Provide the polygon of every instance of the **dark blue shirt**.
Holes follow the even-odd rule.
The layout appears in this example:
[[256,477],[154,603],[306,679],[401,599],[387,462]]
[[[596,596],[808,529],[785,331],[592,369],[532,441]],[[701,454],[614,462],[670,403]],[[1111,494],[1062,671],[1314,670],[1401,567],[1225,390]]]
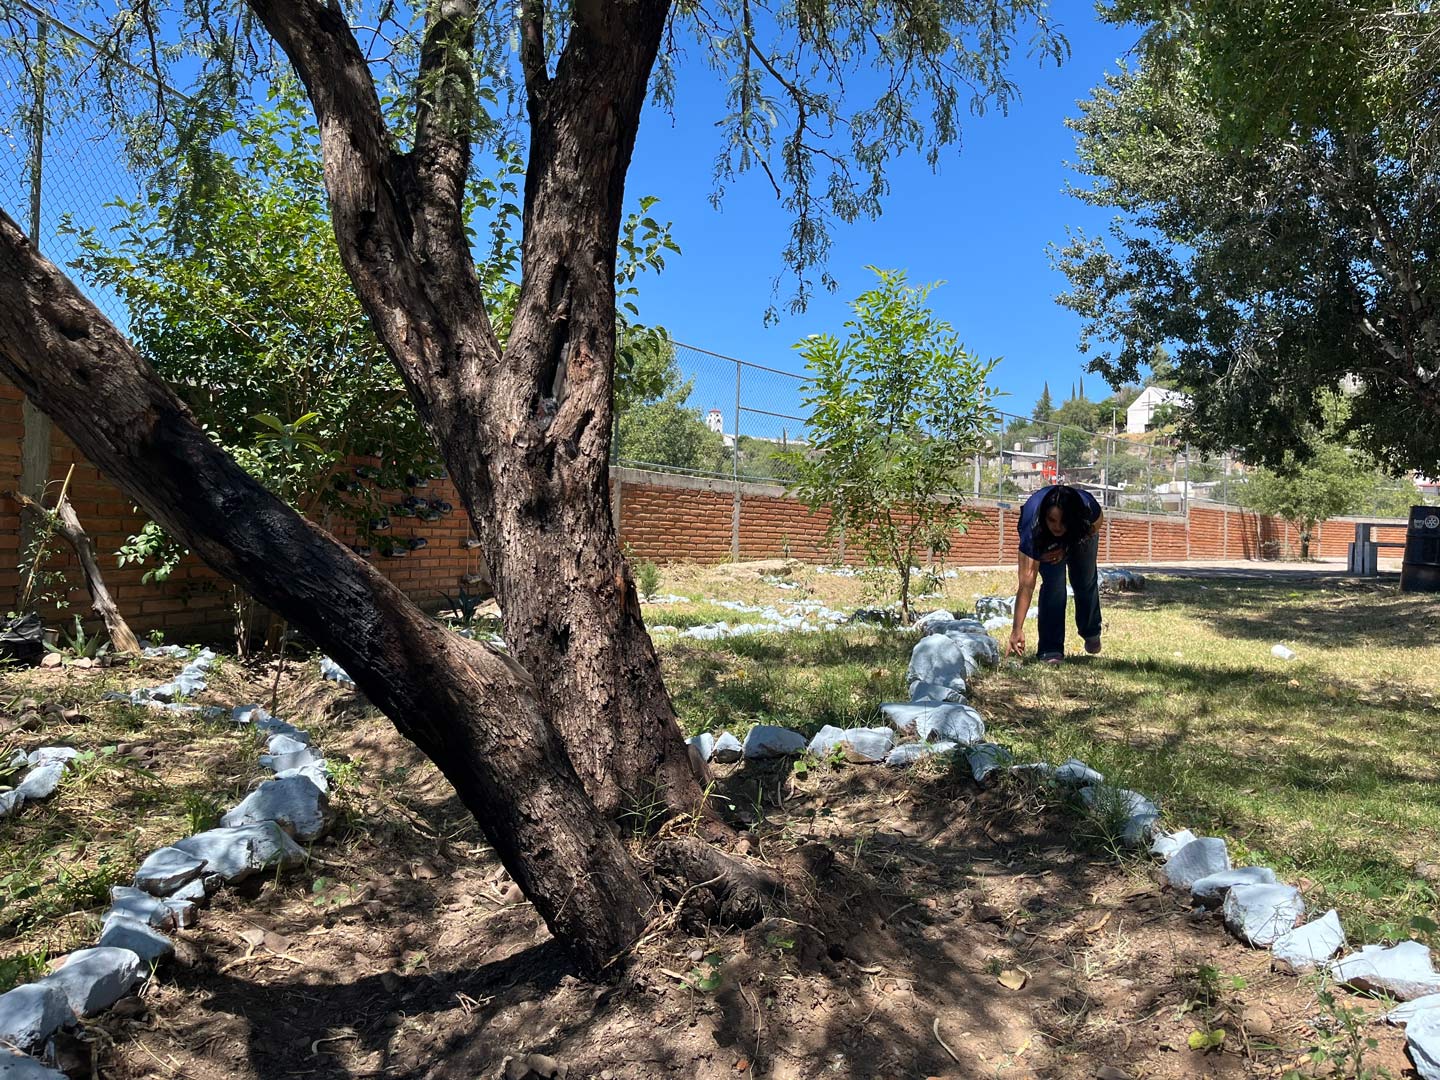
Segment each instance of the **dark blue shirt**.
[[[1020,552],[1037,560],[1046,552],[1063,545],[1064,541],[1042,528],[1043,543],[1039,551],[1035,550],[1034,533],[1040,506],[1050,487],[1046,486],[1039,489],[1028,498],[1021,509],[1018,525]],[[1101,517],[1101,506],[1086,490],[1075,488],[1086,510],[1088,522],[1093,523]]]

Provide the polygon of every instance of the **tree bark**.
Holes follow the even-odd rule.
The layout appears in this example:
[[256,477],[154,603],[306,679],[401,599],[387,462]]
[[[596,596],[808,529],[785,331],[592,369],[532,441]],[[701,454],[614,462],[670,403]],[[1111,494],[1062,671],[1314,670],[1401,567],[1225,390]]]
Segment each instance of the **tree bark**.
[[53,512],[46,510],[42,505],[21,492],[14,492],[10,496],[24,508],[42,516],[53,514],[59,530],[75,551],[81,566],[92,601],[92,608],[103,621],[114,650],[125,653],[140,653],[140,644],[105,586],[93,546],[67,496],[62,496]]
[[[624,185],[647,85],[670,5],[663,0],[579,4],[553,78],[535,49],[537,5],[527,5],[524,55],[531,133],[525,196],[521,291],[509,339],[502,349],[487,318],[464,231],[462,194],[469,164],[469,135],[455,100],[438,91],[419,113],[415,146],[408,154],[393,154],[368,66],[344,18],[322,4],[251,0],[252,7],[296,67],[314,106],[340,253],[360,297],[438,446],[476,531],[500,603],[507,643],[535,683],[536,698],[602,815],[614,819],[634,803],[658,800],[674,810],[696,810],[701,796],[610,516],[608,477],[614,362],[614,263]],[[469,72],[455,60],[470,55],[473,2],[446,0],[427,28],[419,78],[450,89],[468,86]]]
[[534,681],[511,658],[439,627],[371,566],[264,490],[208,439],[176,396],[159,380],[122,336],[55,266],[34,251],[13,220],[0,214],[0,370],[57,423],[89,459],[162,526],[215,569],[307,633],[351,674],[362,691],[446,774],[515,879],[554,933],[589,970],[599,970],[639,936],[650,914],[652,897],[615,833],[597,814],[559,739],[536,705]]

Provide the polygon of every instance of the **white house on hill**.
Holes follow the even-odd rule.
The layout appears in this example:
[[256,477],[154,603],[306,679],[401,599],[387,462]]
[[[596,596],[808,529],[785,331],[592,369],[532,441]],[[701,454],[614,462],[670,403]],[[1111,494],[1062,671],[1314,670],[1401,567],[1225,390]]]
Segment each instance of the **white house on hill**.
[[1154,415],[1162,406],[1171,405],[1182,407],[1188,403],[1188,398],[1182,393],[1154,386],[1145,389],[1126,410],[1127,415],[1126,432],[1130,434],[1143,434],[1153,425]]

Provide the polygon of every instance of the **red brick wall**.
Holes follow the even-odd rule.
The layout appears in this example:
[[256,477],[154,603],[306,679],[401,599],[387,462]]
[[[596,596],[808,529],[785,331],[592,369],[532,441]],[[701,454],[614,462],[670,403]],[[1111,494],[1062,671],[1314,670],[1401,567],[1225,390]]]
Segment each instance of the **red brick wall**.
[[[81,458],[67,439],[57,432],[52,441],[51,491],[56,491],[71,463],[77,464],[70,498],[96,544],[107,580],[122,610],[141,633],[160,627],[175,636],[227,631],[231,623],[231,587],[196,560],[188,558],[164,584],[142,584],[143,568],[117,568],[113,554],[142,521],[128,501]],[[617,485],[621,540],[636,557],[661,562],[723,562],[733,556],[735,492],[730,482],[617,470],[612,474],[612,493]],[[1289,525],[1244,511],[1203,504],[1191,507],[1187,518],[1166,518],[1110,512],[1101,540],[1100,560],[1109,563],[1175,562],[1187,559],[1247,559],[1297,556],[1299,539]],[[429,545],[402,558],[374,557],[375,564],[422,605],[433,606],[483,568],[476,552],[465,545],[471,534],[467,518],[460,510],[434,523],[391,516],[396,541],[424,535]],[[807,561],[827,561],[837,556],[822,543],[829,515],[814,513],[775,486],[742,485],[737,546],[743,560],[787,555]],[[1017,504],[977,504],[968,530],[953,535],[947,562],[957,567],[1008,564],[1013,558]],[[18,488],[22,425],[19,391],[0,381],[0,492]],[[0,600],[8,609],[20,589],[18,515],[14,502],[0,498]],[[51,565],[66,572],[70,610],[88,614],[89,604],[79,569],[67,547],[59,543]],[[1315,554],[1343,559],[1354,531],[1350,522],[1341,518],[1316,529]],[[418,495],[461,504],[450,482],[437,479]],[[1401,523],[1377,529],[1377,539],[1403,541],[1405,526]],[[853,544],[844,552],[846,562],[859,563],[864,555]],[[347,522],[337,525],[342,540],[353,540]]]

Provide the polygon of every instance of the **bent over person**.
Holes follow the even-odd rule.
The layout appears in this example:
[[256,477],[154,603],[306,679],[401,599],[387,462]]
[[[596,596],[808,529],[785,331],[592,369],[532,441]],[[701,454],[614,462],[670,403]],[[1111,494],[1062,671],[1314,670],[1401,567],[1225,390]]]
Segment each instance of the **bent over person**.
[[1101,617],[1097,563],[1099,527],[1103,517],[1102,509],[1089,493],[1063,484],[1039,489],[1026,500],[1019,517],[1018,583],[1009,653],[1020,657],[1025,651],[1025,624],[1038,573],[1041,583],[1039,600],[1037,658],[1050,663],[1060,663],[1064,656],[1067,566],[1075,601],[1075,622],[1088,654],[1098,654],[1101,649]]

